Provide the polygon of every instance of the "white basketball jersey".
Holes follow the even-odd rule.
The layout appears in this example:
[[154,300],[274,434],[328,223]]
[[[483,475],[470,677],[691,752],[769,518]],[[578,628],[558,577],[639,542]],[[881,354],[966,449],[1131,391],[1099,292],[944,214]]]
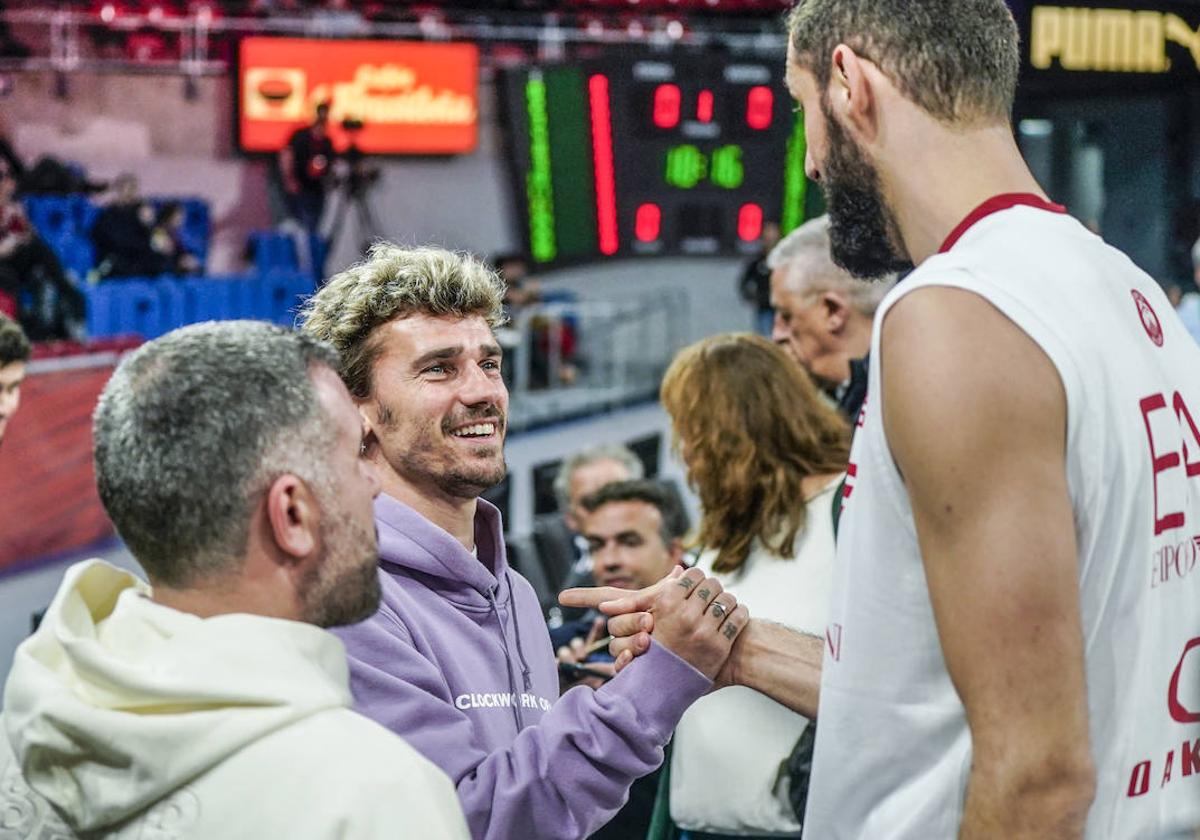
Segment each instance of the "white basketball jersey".
[[1067,396],[1067,475],[1077,531],[1078,569],[1096,793],[1086,826],[1089,840],[1192,839],[1200,823],[1200,370],[1200,348],[1182,326],[1156,282],[1058,208],[1030,196],[1000,196],[986,203],[959,226],[945,247],[894,289],[877,312],[870,364],[870,391],[856,430],[845,496],[824,662],[813,773],[804,835],[807,840],[937,840],[957,837],[973,755],[963,707],[945,668],[906,490],[892,458],[882,423],[879,336],[884,317],[899,298],[925,286],[954,286],[984,297],[1033,339],[1056,366]]

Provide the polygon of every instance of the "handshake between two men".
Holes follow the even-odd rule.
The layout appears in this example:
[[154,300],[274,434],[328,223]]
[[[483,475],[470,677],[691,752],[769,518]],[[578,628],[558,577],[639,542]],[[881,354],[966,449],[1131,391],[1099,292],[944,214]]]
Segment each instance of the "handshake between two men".
[[608,630],[612,637],[609,649],[614,659],[614,670],[618,672],[650,647],[651,638],[686,661],[719,686],[731,684],[729,670],[730,653],[734,643],[749,622],[749,612],[719,581],[694,568],[687,570],[676,566],[669,575],[651,586],[632,591],[610,586],[568,589],[559,595],[562,605],[598,610],[608,617]]
[[714,681],[714,689],[738,684],[761,693],[811,720],[817,717],[824,643],[822,638],[769,621],[751,619],[748,609],[701,569],[676,567],[670,574],[649,587],[633,591],[610,586],[567,589],[558,596],[562,605],[594,609],[609,617],[607,626],[612,638],[609,646],[616,673],[650,648],[651,637]]

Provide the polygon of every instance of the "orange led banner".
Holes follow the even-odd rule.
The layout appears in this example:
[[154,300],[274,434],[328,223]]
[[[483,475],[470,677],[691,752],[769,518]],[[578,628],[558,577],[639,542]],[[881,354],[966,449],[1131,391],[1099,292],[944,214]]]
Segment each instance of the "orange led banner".
[[[285,145],[294,131],[311,122],[318,102],[331,103],[330,133],[337,148],[342,151],[352,140],[367,154],[450,154],[470,152],[476,146],[478,110],[478,50],[474,44],[439,44],[370,40],[327,40],[288,38],[248,37],[240,41],[238,110],[239,144],[245,152],[273,152]],[[344,120],[361,121],[363,128],[352,135],[341,126]]]

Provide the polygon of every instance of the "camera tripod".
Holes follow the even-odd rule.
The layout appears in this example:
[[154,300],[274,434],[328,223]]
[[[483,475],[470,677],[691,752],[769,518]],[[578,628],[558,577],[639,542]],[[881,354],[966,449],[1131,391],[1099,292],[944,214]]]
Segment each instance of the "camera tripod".
[[361,239],[359,248],[360,254],[364,253],[374,241],[382,237],[381,229],[369,201],[369,189],[371,184],[352,174],[344,183],[340,185],[334,196],[335,206],[331,215],[332,221],[327,239],[330,252],[335,247],[349,212],[353,208]]

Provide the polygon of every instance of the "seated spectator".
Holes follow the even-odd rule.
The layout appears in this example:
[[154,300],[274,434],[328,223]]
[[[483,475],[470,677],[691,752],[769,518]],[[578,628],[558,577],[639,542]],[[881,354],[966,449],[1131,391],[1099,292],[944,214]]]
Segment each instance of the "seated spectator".
[[377,474],[361,456],[361,420],[336,372],[337,356],[318,342],[267,324],[237,321],[186,327],[145,345],[124,360],[105,387],[95,414],[95,468],[100,497],[118,532],[148,575],[149,583],[96,559],[70,568],[38,631],[18,648],[7,683],[0,738],[0,805],[6,837],[170,837],[174,840],[467,838],[466,827],[449,779],[402,740],[352,710],[344,649],[324,628],[357,622],[373,612],[380,598],[371,502],[380,489]]
[[[826,625],[835,552],[831,505],[849,457],[849,428],[838,412],[824,401],[808,376],[779,347],[756,335],[735,334],[710,337],[681,351],[670,367],[662,385],[662,404],[671,417],[675,439],[704,508],[696,544],[703,550],[696,565],[744,602],[758,617],[809,633],[822,633]],[[739,685],[704,697],[683,715],[673,740],[669,790],[671,819],[683,830],[721,836],[800,836],[800,827],[783,767],[810,721],[767,696]],[[790,780],[792,785],[806,788],[807,778]]]
[[20,406],[20,389],[25,377],[27,363],[31,354],[31,347],[19,324],[0,313],[0,445],[2,445],[5,432],[9,422]]
[[[611,483],[583,499],[580,529],[588,544],[595,578],[601,585],[626,589],[639,589],[653,584],[681,566],[683,556],[682,537],[687,525],[676,495],[654,481],[637,480]],[[606,618],[594,611],[584,618],[550,632],[555,645],[565,642],[558,652],[561,670],[580,665],[602,674],[612,675],[612,658],[605,647],[590,651],[603,638]],[[660,773],[656,770],[634,782],[627,802],[608,824],[590,836],[592,840],[622,840],[645,837],[651,824]],[[580,681],[597,689],[604,680],[594,676],[584,676]],[[565,686],[577,682],[570,672],[563,674]]]
[[163,268],[161,273],[177,275],[196,274],[200,268],[199,260],[184,247],[181,237],[181,232],[186,216],[186,210],[180,202],[173,201],[163,204],[158,213],[154,227],[150,235],[150,247],[161,261]]
[[155,220],[153,208],[140,196],[137,177],[128,173],[118,176],[114,183],[115,197],[98,215],[91,232],[97,263],[97,270],[101,278],[141,277],[154,276],[163,272],[163,259],[151,248],[150,236]]
[[[686,518],[675,495],[658,482],[646,480],[609,482],[581,500],[578,524],[580,535],[587,543],[591,577],[598,585],[635,590],[650,586],[664,577],[683,560],[682,539],[686,530]],[[582,618],[551,630],[551,640],[562,662],[612,662],[606,649],[585,656],[580,655],[603,635],[605,619],[598,611],[590,610]]]
[[6,162],[0,161],[0,291],[18,301],[18,318],[30,339],[39,340],[83,337],[85,306],[83,296],[68,279],[57,256],[31,225],[20,202],[16,199],[17,183]]
[[[586,540],[578,533],[583,512],[582,499],[612,482],[640,479],[644,476],[644,466],[636,454],[623,444],[600,444],[587,447],[565,458],[555,478],[553,487],[559,513],[559,517],[541,516],[535,527],[535,540],[539,553],[552,578],[551,585],[560,588],[588,586],[593,583],[591,563],[588,556]],[[579,616],[569,612],[563,615],[571,620]]]
[[[622,444],[599,444],[586,447],[565,458],[554,481],[554,492],[563,521],[572,532],[577,534],[584,511],[582,503],[583,498],[597,491],[609,483],[640,479],[644,476],[644,465],[634,452]],[[582,549],[586,545],[581,541],[579,545]]]

